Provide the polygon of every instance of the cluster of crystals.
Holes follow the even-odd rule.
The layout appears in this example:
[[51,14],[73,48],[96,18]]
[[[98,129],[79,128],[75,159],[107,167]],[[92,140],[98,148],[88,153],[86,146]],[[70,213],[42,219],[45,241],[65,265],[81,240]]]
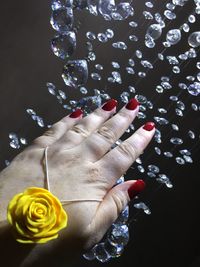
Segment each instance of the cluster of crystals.
[[15,149],[19,149],[21,146],[22,145],[27,145],[27,141],[26,138],[22,137],[20,137],[15,133],[11,132],[13,133],[9,133],[10,145],[11,148]]
[[64,105],[64,102],[67,98],[66,93],[62,90],[58,89],[60,90],[57,90],[55,85],[52,83],[48,82],[46,85],[49,93],[54,96],[56,97],[57,101],[61,104],[63,104],[63,107],[66,108],[66,105]]
[[[87,8],[91,14],[96,15],[101,14],[105,20],[112,20],[110,19],[118,20],[123,20],[134,14],[134,10],[129,2],[125,2],[115,3],[115,0],[84,1],[58,0],[52,0],[52,13],[50,22],[53,28],[57,33],[54,37],[51,42],[51,48],[55,55],[64,60],[68,60],[69,58],[74,52],[76,48],[76,35],[74,27],[73,29],[74,21],[74,9],[78,8],[79,9]],[[72,87],[76,88],[83,85],[87,82],[88,76],[88,65],[86,59],[78,59],[76,60],[69,60],[64,66],[62,74],[62,77],[66,85]],[[107,29],[106,33],[99,33],[97,36],[99,41],[104,43],[108,41],[108,39],[112,38],[114,33],[111,29]],[[113,44],[114,47],[124,49],[125,45],[123,42],[118,42],[115,44]],[[96,39],[96,36],[92,33],[88,32],[87,35],[88,39],[92,40]],[[87,60],[95,60],[95,55],[90,51]],[[100,80],[99,75],[93,74],[94,79]]]
[[[172,0],[172,1],[166,4],[166,10],[164,10],[163,15],[159,13],[152,14],[152,13],[148,11],[144,11],[143,14],[146,20],[151,20],[155,19],[156,23],[149,25],[149,26],[146,32],[145,39],[145,45],[149,48],[154,48],[156,43],[154,42],[162,36],[163,30],[166,26],[165,20],[166,21],[167,20],[171,21],[176,19],[177,17],[175,10],[178,7],[182,7],[186,4],[188,0]],[[181,33],[180,29],[172,29],[167,32],[166,37],[166,41],[162,43],[165,47],[169,47],[178,43],[181,39]]]
[[51,17],[50,22],[54,30],[57,32],[51,42],[51,46],[52,50],[56,56],[64,60],[68,61],[63,68],[62,77],[64,81],[67,86],[76,87],[83,85],[86,83],[88,76],[88,70],[87,61],[83,59],[69,60],[68,59],[74,52],[76,48],[76,30],[74,26],[74,8],[82,8],[84,5],[83,1],[61,0],[53,0],[51,5],[52,9],[52,13]]
[[38,126],[43,128],[44,126],[45,128],[45,124],[44,121],[42,117],[38,116],[34,110],[29,108],[29,109],[26,110],[27,114],[29,114],[32,119],[32,120],[36,121],[36,122]]
[[104,0],[88,0],[87,3],[86,7],[89,9],[90,13],[97,16],[97,15],[101,15],[106,20],[122,20],[126,19],[134,14],[134,10],[131,4],[132,1],[126,1]]
[[[103,263],[108,261],[113,258],[116,258],[122,255],[124,248],[127,244],[129,240],[129,230],[127,224],[129,216],[129,207],[127,206],[122,212],[116,221],[114,222],[104,238],[100,243],[96,244],[93,248],[88,251],[84,253],[83,257],[88,260],[92,260],[96,259],[101,262]],[[117,184],[123,183],[124,181],[124,177],[122,176],[117,182]]]

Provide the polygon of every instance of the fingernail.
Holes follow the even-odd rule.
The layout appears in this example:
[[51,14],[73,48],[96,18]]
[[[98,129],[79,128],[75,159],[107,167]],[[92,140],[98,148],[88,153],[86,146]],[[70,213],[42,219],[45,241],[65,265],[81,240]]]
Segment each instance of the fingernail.
[[138,180],[128,189],[128,193],[131,200],[132,199],[136,196],[142,191],[144,190],[145,186],[145,182],[142,180]]
[[130,110],[134,110],[138,107],[139,103],[135,98],[132,98],[126,106],[127,109]]
[[76,118],[80,117],[83,113],[84,112],[80,109],[77,109],[77,110],[72,113],[71,113],[69,117],[72,118]]
[[144,125],[143,129],[147,131],[150,131],[154,129],[155,128],[155,124],[152,122],[148,122]]
[[111,99],[103,105],[102,109],[106,111],[110,111],[117,106],[117,102],[118,104],[117,100],[113,99]]

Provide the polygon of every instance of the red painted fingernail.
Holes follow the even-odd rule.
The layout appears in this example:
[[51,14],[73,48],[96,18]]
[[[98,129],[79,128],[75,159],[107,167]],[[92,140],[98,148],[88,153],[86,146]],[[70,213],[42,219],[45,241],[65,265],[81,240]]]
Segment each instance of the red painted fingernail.
[[142,191],[144,190],[146,184],[145,183],[143,180],[138,180],[128,189],[128,193],[131,200],[132,199],[136,196]]
[[118,104],[117,100],[113,99],[111,99],[103,105],[102,109],[106,111],[110,111],[117,106],[117,102]]
[[76,118],[80,117],[83,113],[84,112],[80,109],[77,109],[77,110],[72,113],[71,113],[69,117],[72,118]]
[[143,129],[147,131],[150,131],[154,129],[155,128],[155,124],[152,122],[148,122],[144,125]]
[[134,110],[138,107],[139,103],[135,98],[132,98],[126,106],[127,109],[130,110]]

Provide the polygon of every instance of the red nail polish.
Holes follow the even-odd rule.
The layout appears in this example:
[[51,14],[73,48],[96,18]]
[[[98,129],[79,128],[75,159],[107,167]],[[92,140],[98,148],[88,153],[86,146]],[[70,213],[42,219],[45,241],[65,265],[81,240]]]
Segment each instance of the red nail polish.
[[139,103],[135,98],[132,98],[126,106],[127,109],[130,110],[134,110],[138,107]]
[[76,118],[80,117],[83,113],[84,112],[80,109],[77,109],[77,110],[72,113],[71,113],[69,117],[72,118]]
[[154,129],[155,128],[155,124],[152,122],[148,122],[144,125],[143,129],[147,131],[150,131]]
[[111,99],[103,105],[102,109],[106,111],[110,111],[117,106],[117,102],[118,104],[117,100],[113,99]]
[[144,190],[145,186],[145,182],[142,180],[138,180],[128,189],[128,193],[131,200],[132,199],[136,196],[142,191]]

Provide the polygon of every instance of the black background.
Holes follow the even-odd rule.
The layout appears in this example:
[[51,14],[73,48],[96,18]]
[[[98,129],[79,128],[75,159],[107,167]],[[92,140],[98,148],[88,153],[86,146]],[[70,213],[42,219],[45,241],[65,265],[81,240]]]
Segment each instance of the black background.
[[[33,108],[39,115],[43,117],[46,123],[54,123],[69,113],[48,93],[45,85],[47,81],[55,82],[61,89],[65,90],[69,100],[83,97],[77,90],[65,88],[59,74],[64,63],[53,55],[50,49],[49,41],[53,35],[53,31],[49,25],[50,5],[48,0],[38,1],[22,0],[20,1],[2,1],[0,7],[1,12],[0,21],[0,121],[1,128],[0,135],[0,158],[1,170],[5,167],[5,159],[11,160],[19,151],[14,150],[9,147],[8,133],[13,132],[28,138],[29,142],[43,133],[44,129],[37,127],[25,112],[26,108]],[[200,226],[199,211],[200,197],[199,190],[200,182],[199,149],[197,144],[199,135],[192,144],[194,164],[182,166],[175,164],[173,160],[160,160],[163,169],[173,174],[173,189],[169,190],[164,186],[160,186],[156,183],[149,181],[147,189],[141,198],[151,207],[152,215],[148,216],[141,213],[131,226],[131,239],[122,257],[105,264],[103,266],[117,266],[154,267],[158,266],[185,267],[193,267],[200,266]],[[100,32],[107,27],[116,27],[114,23],[105,22],[101,19],[88,16],[84,13],[80,13],[81,29],[78,35],[78,47],[74,59],[85,55],[85,31],[90,30]],[[152,93],[155,85],[159,82],[158,78],[171,70],[157,66],[156,71],[152,72],[151,79],[140,83],[142,93],[150,97],[160,106],[164,105],[167,98]],[[192,127],[199,131],[199,112],[190,112],[186,118],[181,121],[184,135],[184,127]],[[100,60],[105,64],[115,58],[117,51],[105,46],[102,51],[99,45]],[[179,12],[179,22],[171,23],[170,28],[184,22],[193,7],[193,1],[189,1],[185,9]],[[138,34],[144,37],[145,25],[140,12],[144,9],[144,1],[139,1],[133,5],[137,6],[136,21],[140,19],[142,26]],[[110,95],[119,99],[119,92],[126,86],[110,87]],[[119,23],[116,32],[119,37],[124,36],[126,23]],[[98,262],[89,262],[81,259],[77,266],[101,266]],[[189,97],[186,93],[183,97],[187,103],[197,102],[197,98]],[[158,11],[164,8],[165,1],[156,1],[155,6]],[[125,61],[124,54],[118,53],[119,63]],[[183,50],[188,48],[182,41],[177,47]],[[191,63],[186,69],[191,75],[193,66]],[[155,56],[146,49],[145,56]],[[132,178],[134,173],[128,172],[128,178]],[[95,88],[96,84],[90,81],[91,88]],[[149,112],[148,119],[152,118],[153,113]],[[104,88],[102,84],[98,84],[98,89]],[[141,51],[145,46],[140,41]],[[137,172],[138,178],[144,178]],[[133,44],[132,54],[135,49]],[[178,89],[174,94],[178,94]]]

